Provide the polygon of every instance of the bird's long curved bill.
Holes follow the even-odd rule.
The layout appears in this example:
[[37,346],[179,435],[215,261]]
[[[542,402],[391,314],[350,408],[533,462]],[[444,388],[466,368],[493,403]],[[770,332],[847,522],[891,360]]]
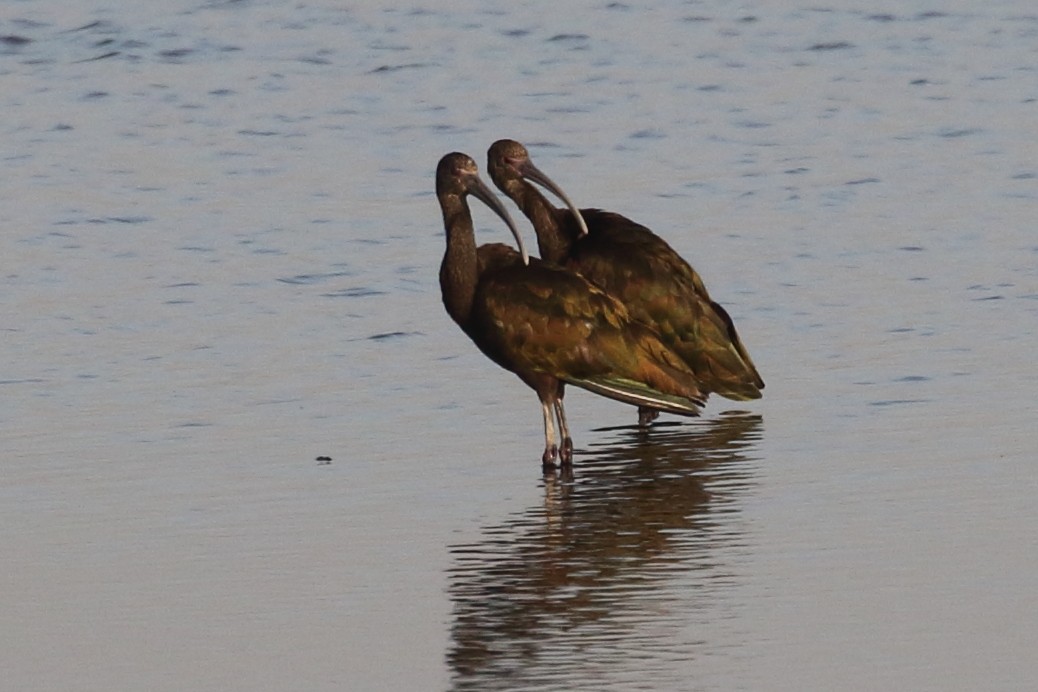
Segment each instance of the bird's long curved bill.
[[507,224],[517,243],[524,265],[529,265],[529,257],[517,226],[505,207],[496,196],[478,176],[470,179],[469,192],[487,205]]
[[540,185],[562,200],[575,217],[579,225],[582,235],[588,235],[588,228],[582,215],[578,209],[559,186],[527,159],[522,165],[520,169],[521,174],[526,178]]

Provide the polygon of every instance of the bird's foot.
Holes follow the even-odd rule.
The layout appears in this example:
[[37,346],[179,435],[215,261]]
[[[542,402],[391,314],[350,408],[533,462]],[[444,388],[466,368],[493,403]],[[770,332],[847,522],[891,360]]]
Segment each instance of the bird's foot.
[[559,451],[556,445],[552,444],[546,447],[542,456],[542,468],[545,470],[552,470],[556,468],[556,460],[559,455]]
[[638,425],[641,427],[648,427],[659,415],[659,411],[651,408],[639,407]]
[[563,467],[572,466],[573,448],[573,443],[571,438],[567,437],[563,439],[563,441],[559,453],[560,462]]

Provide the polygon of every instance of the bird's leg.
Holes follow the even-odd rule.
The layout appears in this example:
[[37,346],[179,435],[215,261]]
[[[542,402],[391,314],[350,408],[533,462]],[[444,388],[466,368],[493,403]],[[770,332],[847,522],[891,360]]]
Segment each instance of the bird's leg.
[[545,432],[545,448],[542,457],[542,466],[547,469],[555,467],[555,463],[558,453],[558,448],[556,444],[554,423],[552,412],[551,403],[545,399],[541,401]]
[[639,415],[638,420],[638,425],[643,428],[648,427],[650,423],[658,417],[660,412],[654,408],[639,406],[638,411]]
[[561,394],[553,403],[554,412],[557,418],[561,436],[561,446],[559,450],[560,461],[563,466],[568,466],[572,464],[573,445],[566,420]]

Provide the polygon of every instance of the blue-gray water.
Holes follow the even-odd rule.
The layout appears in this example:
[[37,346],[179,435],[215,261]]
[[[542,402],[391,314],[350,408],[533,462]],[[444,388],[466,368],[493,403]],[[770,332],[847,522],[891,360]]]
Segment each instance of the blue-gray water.
[[[1038,428],[1036,420],[1038,293],[1038,11],[1029,0],[980,3],[726,2],[451,2],[391,7],[387,3],[279,2],[60,3],[30,0],[0,7],[0,433],[5,467],[0,481],[0,668],[10,689],[116,690],[635,689],[1026,689],[1038,675]],[[580,206],[605,206],[651,226],[692,262],[735,320],[768,385],[762,402],[711,401],[702,420],[665,420],[646,436],[633,429],[634,410],[572,389],[566,401],[578,451],[573,475],[542,477],[540,412],[532,391],[485,359],[443,313],[436,277],[444,243],[432,172],[441,154],[462,149],[482,162],[490,142],[515,137]],[[480,241],[507,241],[503,224],[477,204]]]

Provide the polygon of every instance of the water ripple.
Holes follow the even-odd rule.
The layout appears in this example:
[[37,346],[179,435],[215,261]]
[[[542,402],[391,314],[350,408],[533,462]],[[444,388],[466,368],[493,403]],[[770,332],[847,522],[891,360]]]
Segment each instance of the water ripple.
[[302,274],[289,277],[282,277],[277,279],[279,282],[293,284],[310,285],[320,283],[331,279],[353,275],[347,271],[340,271],[338,272],[333,272],[309,274]]
[[422,335],[422,332],[413,331],[409,332],[397,331],[389,332],[375,334],[355,340],[363,340],[382,341],[395,340],[409,337]]
[[320,294],[324,297],[338,297],[359,298],[384,295],[384,291],[379,290],[366,287],[354,287],[336,291]]

